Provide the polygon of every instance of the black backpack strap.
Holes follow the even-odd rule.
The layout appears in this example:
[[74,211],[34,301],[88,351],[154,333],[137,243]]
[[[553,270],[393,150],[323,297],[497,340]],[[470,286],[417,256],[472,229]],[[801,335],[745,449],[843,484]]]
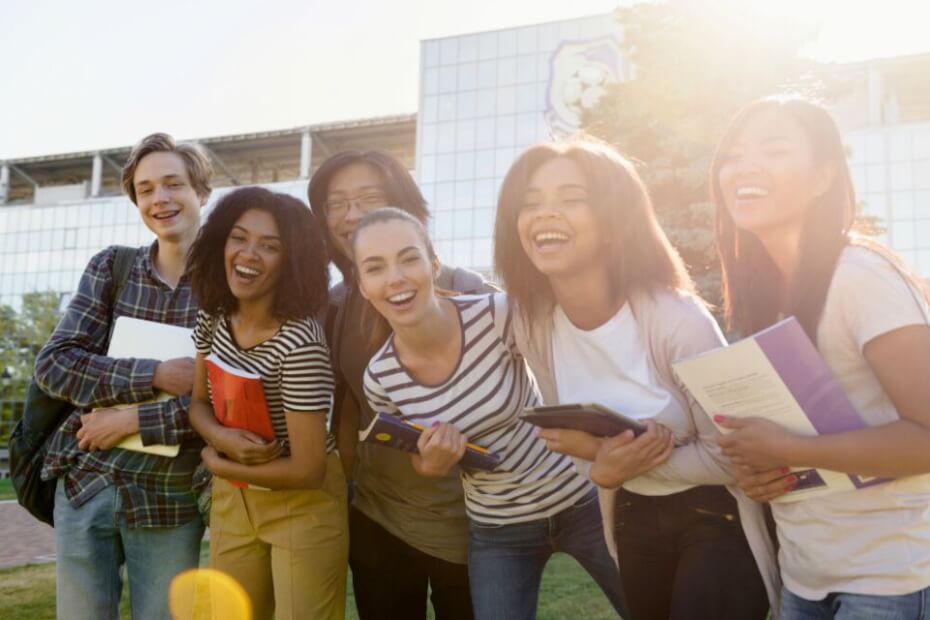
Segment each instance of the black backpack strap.
[[112,285],[110,289],[111,293],[109,300],[110,313],[111,317],[113,309],[122,292],[128,280],[137,252],[136,248],[125,246],[116,246],[116,251],[112,271]]

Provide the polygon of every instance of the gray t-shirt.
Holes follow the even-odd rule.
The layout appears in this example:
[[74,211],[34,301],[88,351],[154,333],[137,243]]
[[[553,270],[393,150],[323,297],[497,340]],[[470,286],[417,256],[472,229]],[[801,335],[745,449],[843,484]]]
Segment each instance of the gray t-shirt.
[[[467,564],[468,520],[466,514],[460,473],[456,467],[444,478],[423,477],[414,471],[408,454],[395,449],[370,444],[358,443],[353,506],[407,544],[429,555],[458,564]],[[339,370],[348,389],[346,395],[354,397],[358,404],[360,413],[360,427],[364,428],[374,417],[363,390],[363,377],[370,359],[368,339],[371,332],[371,323],[363,324],[364,300],[353,285],[346,292],[344,313],[338,345]],[[466,274],[471,288],[480,288],[480,292],[491,292],[493,288],[482,283],[478,274]],[[444,268],[438,283],[441,288],[452,289],[451,269]],[[463,272],[458,270],[456,280],[460,279]]]

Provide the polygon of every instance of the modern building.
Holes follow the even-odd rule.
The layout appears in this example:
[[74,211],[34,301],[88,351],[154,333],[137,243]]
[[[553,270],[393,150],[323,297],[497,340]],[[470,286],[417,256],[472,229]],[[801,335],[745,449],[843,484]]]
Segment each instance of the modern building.
[[[593,104],[607,82],[629,78],[632,72],[619,47],[623,35],[610,14],[423,41],[421,45],[419,110],[417,115],[370,119],[195,140],[208,149],[217,168],[213,200],[238,184],[261,184],[305,199],[307,179],[326,156],[347,148],[383,148],[395,154],[414,170],[434,214],[430,227],[442,260],[490,272],[495,200],[502,178],[518,153],[530,144],[576,131],[582,109]],[[119,168],[130,150],[128,146],[107,150],[0,161],[0,304],[18,305],[23,292],[51,290],[64,294],[72,292],[89,257],[109,243],[142,244],[152,238],[119,190]],[[856,86],[851,96],[836,107],[846,135],[855,182],[867,212],[880,217],[887,227],[886,240],[925,276],[930,276],[930,54],[862,63],[845,67]]]

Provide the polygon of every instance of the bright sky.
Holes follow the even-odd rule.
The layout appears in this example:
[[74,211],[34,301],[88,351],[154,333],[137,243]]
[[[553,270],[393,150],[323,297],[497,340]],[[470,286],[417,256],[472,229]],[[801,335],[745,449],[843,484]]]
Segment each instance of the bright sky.
[[[277,129],[322,122],[415,112],[418,104],[419,40],[608,12],[625,0],[268,0],[82,0],[2,0],[0,48],[0,159],[52,154],[127,145],[155,130],[167,131],[182,139]],[[844,61],[930,51],[927,29],[930,5],[926,0],[745,0],[769,11],[792,12],[822,23],[820,39],[810,52],[818,59]]]

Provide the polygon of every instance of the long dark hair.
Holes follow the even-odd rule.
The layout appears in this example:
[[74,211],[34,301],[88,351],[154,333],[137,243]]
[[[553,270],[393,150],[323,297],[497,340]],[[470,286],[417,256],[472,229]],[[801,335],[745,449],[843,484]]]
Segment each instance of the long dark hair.
[[236,312],[239,303],[230,290],[225,271],[224,249],[229,235],[234,225],[245,212],[252,209],[264,211],[272,215],[277,225],[283,248],[283,266],[276,285],[272,311],[276,319],[285,320],[317,316],[326,306],[328,299],[329,270],[320,228],[314,216],[303,202],[289,195],[273,192],[260,187],[244,187],[231,192],[219,200],[207,219],[189,253],[188,267],[192,273],[192,290],[202,309],[212,314]]
[[578,165],[585,177],[590,203],[604,238],[611,293],[614,298],[625,296],[638,289],[650,291],[659,288],[692,292],[694,288],[683,262],[657,222],[647,189],[631,162],[607,145],[590,140],[577,140],[572,142],[536,145],[525,151],[513,164],[503,182],[500,193],[495,226],[494,257],[496,269],[511,300],[529,320],[554,304],[554,296],[548,278],[538,271],[524,251],[519,240],[517,221],[531,177],[544,164],[561,156]]
[[[816,331],[839,256],[850,241],[850,232],[856,217],[856,197],[840,133],[830,113],[822,106],[799,97],[771,97],[755,101],[740,109],[731,121],[718,145],[710,170],[710,186],[716,209],[716,237],[722,272],[724,307],[728,326],[745,335],[762,329],[776,322],[780,314],[795,315],[812,341],[816,342]],[[799,245],[799,268],[791,286],[787,287],[782,275],[759,239],[751,232],[737,229],[726,207],[719,180],[720,170],[730,149],[749,119],[758,112],[771,109],[778,110],[798,122],[809,138],[816,164],[833,166],[833,182],[807,212]]]
[[402,163],[389,153],[379,150],[348,150],[336,154],[324,161],[313,176],[308,186],[308,199],[313,212],[322,224],[323,233],[330,258],[348,282],[352,277],[352,262],[350,258],[342,255],[330,237],[327,222],[326,206],[330,182],[337,173],[348,166],[360,163],[370,165],[379,172],[382,178],[388,203],[409,213],[425,225],[429,217],[428,205],[410,173]]

